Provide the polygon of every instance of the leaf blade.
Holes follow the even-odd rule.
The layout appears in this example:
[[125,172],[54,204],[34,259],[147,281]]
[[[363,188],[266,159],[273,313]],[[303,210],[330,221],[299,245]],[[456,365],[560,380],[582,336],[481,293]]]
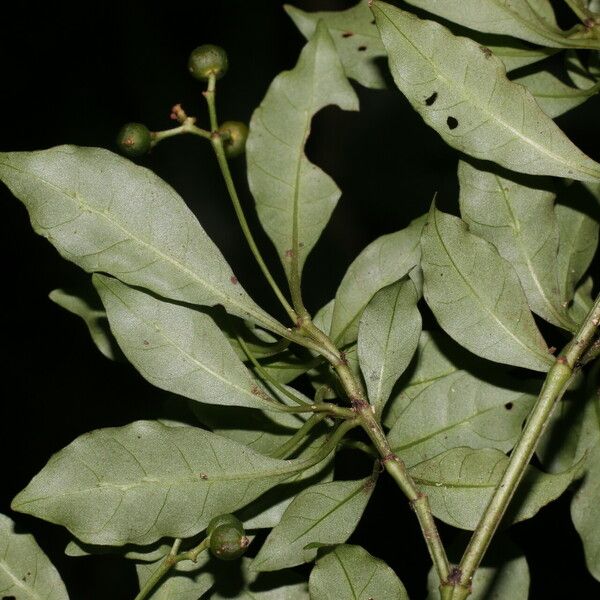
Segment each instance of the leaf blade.
[[421,254],[419,240],[426,217],[421,217],[411,222],[407,227],[399,231],[379,237],[364,249],[349,267],[341,282],[336,294],[332,317],[330,335],[337,344],[344,346],[356,340],[361,314],[375,293],[403,277],[419,263]]
[[308,467],[310,461],[281,461],[263,456],[235,442],[203,430],[190,427],[170,427],[157,422],[139,421],[127,426],[102,429],[83,435],[52,457],[44,468],[12,502],[13,509],[65,526],[84,543],[108,545],[150,544],[164,537],[190,537],[205,528],[212,516],[237,510],[272,487]]
[[375,1],[372,6],[389,57],[391,70],[397,86],[421,115],[427,124],[434,128],[449,145],[474,157],[492,161],[515,171],[537,175],[551,175],[591,181],[597,181],[600,176],[600,165],[581,152],[540,108],[526,89],[508,80],[502,63],[492,52],[469,39],[458,37],[436,22],[423,20],[380,1]]
[[412,5],[475,30],[491,33],[513,36],[539,45],[561,48],[598,48],[598,43],[589,35],[587,40],[584,30],[577,34],[561,30],[558,26],[551,4],[546,0],[461,0],[461,2],[432,2],[428,0],[406,0]]
[[234,350],[210,316],[188,306],[169,303],[126,285],[116,279],[97,274],[92,278],[106,308],[111,328],[123,352],[136,369],[150,382],[160,388],[208,404],[231,405],[271,410],[277,410],[277,405],[267,399],[267,395],[236,355]]
[[417,305],[419,298],[414,285],[410,279],[400,281],[377,292],[365,309],[360,319],[358,341],[359,364],[367,386],[368,398],[378,415],[381,413],[394,385],[409,364],[418,344],[422,321]]
[[422,239],[424,283],[424,296],[442,328],[455,340],[473,353],[493,361],[543,371],[547,371],[553,361],[529,311],[525,297],[516,274],[509,263],[499,256],[492,245],[468,232],[465,225],[460,219],[441,212],[433,207],[430,213],[430,219],[424,230]]
[[326,26],[321,24],[302,52],[295,68],[276,76],[265,97],[252,116],[246,148],[249,185],[256,202],[257,213],[263,227],[273,242],[288,278],[299,281],[305,260],[323,231],[340,196],[340,192],[334,181],[306,157],[304,148],[309,135],[313,114],[327,105],[336,105],[345,110],[356,110],[358,106],[356,94],[347,80]]
[[559,243],[559,233],[554,211],[554,194],[546,190],[538,179],[519,179],[503,176],[479,166],[474,166],[464,161],[460,161],[458,170],[460,187],[459,203],[462,217],[474,234],[493,244],[503,258],[512,264],[518,276],[531,309],[546,320],[569,331],[575,331],[577,327],[569,316],[559,291],[558,272],[556,259]]
[[313,560],[317,554],[317,547],[306,548],[308,544],[331,545],[345,542],[353,532],[368,502],[375,484],[374,477],[357,481],[334,481],[315,485],[300,492],[285,511],[280,522],[270,533],[254,561],[253,568],[258,571],[270,571],[298,565]]
[[389,600],[408,600],[408,596],[403,585],[390,567],[380,559],[374,557],[361,547],[352,545],[340,545],[318,560],[310,575],[309,582],[309,588],[311,600],[329,600],[333,598],[353,598],[359,600],[366,600],[371,597]]
[[258,307],[238,283],[225,259],[182,200],[170,186],[150,171],[104,149],[61,146],[44,151],[0,153],[0,177],[28,209],[34,230],[52,243],[62,256],[89,272],[105,272],[132,285],[141,286],[165,297],[194,304],[221,304],[233,314],[249,319],[275,331],[281,331],[282,326]]
[[[433,514],[450,525],[467,530],[474,530],[506,468],[509,460],[507,456],[499,450],[485,449],[474,450],[470,448],[458,447],[447,451],[410,469],[410,474],[428,495]],[[582,465],[579,463],[564,473],[554,474],[545,474],[533,467],[529,467],[505,518],[511,523],[521,521],[532,517],[544,506],[561,495],[580,471]]]
[[19,598],[19,600],[68,600],[67,592],[58,572],[39,546],[31,534],[15,534],[13,521],[7,516],[0,514],[0,590],[5,598]]

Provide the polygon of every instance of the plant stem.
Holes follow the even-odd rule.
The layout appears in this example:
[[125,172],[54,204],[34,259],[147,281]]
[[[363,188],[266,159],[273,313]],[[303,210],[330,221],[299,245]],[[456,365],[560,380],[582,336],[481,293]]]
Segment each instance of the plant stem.
[[327,417],[324,413],[315,413],[281,446],[269,454],[272,458],[286,459],[301,444],[309,432],[322,421]]
[[303,400],[271,376],[256,359],[243,339],[236,331],[236,338],[241,347],[261,377],[269,384],[279,392],[287,397],[298,405],[307,405],[308,403]]
[[218,121],[216,111],[216,74],[210,73],[208,82],[207,89],[203,94],[207,101],[211,131],[213,133],[217,132],[218,128]]
[[565,392],[575,369],[579,367],[579,361],[593,340],[600,321],[600,295],[599,295],[579,331],[570,343],[566,346],[549,371],[537,401],[530,414],[519,439],[511,455],[507,468],[494,493],[474,533],[464,554],[457,572],[456,590],[452,596],[453,600],[465,599],[469,593],[473,576],[480,563],[525,472],[540,437],[557,402]]
[[[211,141],[223,177],[238,220],[244,236],[249,247],[265,278],[290,318],[295,324],[298,320],[298,315],[287,300],[271,274],[257,246],[246,219],[235,187],[223,146],[223,142],[221,136],[217,133],[213,133],[211,137]],[[212,112],[214,112],[214,96],[207,96],[209,107],[212,106]]]
[[416,514],[431,558],[441,581],[445,581],[449,574],[449,565],[446,553],[437,530],[429,504],[427,496],[419,490],[409,474],[402,460],[394,454],[382,429],[380,424],[375,417],[372,407],[366,400],[366,395],[362,385],[352,372],[344,359],[328,336],[318,329],[312,321],[303,324],[302,328],[307,334],[316,339],[325,347],[336,355],[337,359],[332,364],[347,394],[359,422],[373,443],[387,472],[391,475],[410,502]]
[[218,132],[218,122],[216,108],[216,75],[210,74],[207,89],[203,94],[207,101],[211,130],[211,141],[223,177],[239,223],[247,243],[265,278],[290,318],[295,324],[298,320],[298,316],[281,291],[270,272],[256,244],[242,209],[224,150],[222,137]]
[[589,23],[590,19],[594,20],[595,15],[579,0],[564,0],[565,2],[583,23],[585,24]]
[[196,135],[207,139],[211,139],[211,133],[194,125],[194,119],[188,117],[181,125],[167,130],[152,132],[152,148],[154,146],[164,139],[187,133]]
[[207,549],[210,543],[210,538],[206,537],[203,541],[194,548],[185,552],[177,553],[181,543],[181,539],[176,539],[171,550],[155,571],[146,582],[134,599],[135,600],[144,600],[155,588],[158,584],[173,567],[179,562],[185,560],[189,560],[196,561],[200,553]]

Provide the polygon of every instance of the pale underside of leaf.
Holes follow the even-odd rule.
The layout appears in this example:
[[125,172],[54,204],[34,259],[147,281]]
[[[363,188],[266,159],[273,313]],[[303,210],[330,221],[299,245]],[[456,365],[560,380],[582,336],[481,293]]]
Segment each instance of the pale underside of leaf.
[[343,11],[330,11],[306,12],[289,5],[284,6],[287,13],[307,40],[312,37],[319,21],[323,20],[329,31],[347,76],[354,79],[366,87],[377,89],[385,88],[385,81],[375,59],[385,55],[385,51],[374,23],[372,14],[368,6],[368,0],[360,0],[355,6]]
[[104,149],[62,146],[43,151],[0,154],[0,177],[28,209],[34,230],[49,240],[64,257],[87,271],[108,273],[129,284],[146,288],[161,296],[194,304],[222,305],[233,314],[263,325],[269,329],[279,332],[284,328],[255,304],[238,282],[224,258],[183,201],[171,187],[150,171]]
[[423,232],[422,238],[424,282],[424,297],[443,329],[460,344],[477,355],[493,361],[542,371],[546,371],[554,362],[533,319],[516,273],[510,264],[500,256],[492,245],[467,231],[465,224],[459,219],[432,208],[429,221]]
[[582,484],[573,499],[571,506],[571,514],[574,525],[582,541],[587,567],[594,578],[600,581],[600,441],[591,451],[588,461],[589,467]]
[[[433,514],[450,525],[467,530],[474,530],[507,467],[509,459],[503,452],[492,449],[475,449],[459,447],[447,451],[410,469],[410,474],[429,499]],[[517,522],[533,517],[541,508],[561,495],[582,469],[579,463],[567,471],[556,474],[546,474],[533,467],[529,467],[506,516],[507,522]]]
[[338,345],[344,346],[357,339],[360,318],[364,309],[377,291],[397,281],[404,276],[419,263],[421,251],[419,240],[426,217],[417,218],[407,227],[397,232],[387,234],[376,239],[364,249],[349,267],[336,293],[331,322],[330,336]]
[[318,560],[310,575],[309,588],[311,600],[329,600],[340,598],[358,600],[367,600],[371,598],[375,600],[408,600],[408,596],[403,585],[394,572],[384,561],[374,557],[361,547],[352,545],[339,545]]
[[334,481],[312,486],[298,494],[286,510],[280,522],[270,533],[253,563],[253,568],[259,571],[272,571],[312,561],[317,554],[317,547],[308,545],[332,545],[345,542],[353,532],[370,498],[375,482],[371,477],[360,481]]
[[80,317],[86,325],[93,341],[96,346],[105,357],[111,360],[116,360],[122,358],[122,355],[115,340],[110,331],[105,311],[101,308],[96,307],[91,305],[87,298],[63,289],[56,289],[50,292],[49,297],[52,301],[62,308]]
[[537,179],[516,180],[501,176],[480,166],[473,166],[461,160],[458,171],[460,187],[459,199],[462,217],[469,227],[470,231],[493,244],[501,256],[512,264],[518,276],[531,309],[546,320],[567,330],[576,331],[576,325],[569,316],[560,294],[558,278],[557,257],[559,241],[559,231],[554,212],[554,194],[542,188],[544,182]]
[[246,148],[249,186],[256,201],[256,209],[262,225],[274,244],[288,277],[299,281],[305,260],[323,231],[340,196],[340,192],[334,181],[306,157],[304,150],[310,132],[312,116],[326,105],[336,105],[345,110],[358,110],[358,99],[346,77],[327,28],[323,25],[318,27],[310,41],[303,50],[295,68],[276,77],[260,105],[253,114]]
[[[496,534],[490,548],[486,553],[483,562],[476,571],[471,585],[472,590],[468,600],[528,600],[529,596],[530,576],[527,561],[521,549],[515,546],[505,535]],[[433,566],[429,572],[427,581],[429,593],[426,600],[439,600],[439,578]],[[458,544],[454,542],[448,551],[449,558],[454,564],[458,564],[466,542],[459,537]]]
[[111,328],[125,355],[140,373],[150,382],[160,388],[204,403],[276,410],[278,406],[259,385],[239,359],[225,336],[209,316],[193,307],[171,303],[126,285],[116,279],[96,274],[93,280],[106,308]]
[[409,364],[418,344],[422,321],[420,313],[417,307],[418,295],[412,280],[406,278],[379,291],[368,304],[360,320],[358,343],[359,364],[366,383],[369,401],[374,407],[377,415],[381,413],[394,385]]
[[593,34],[586,34],[582,27],[578,32],[567,32],[559,28],[551,5],[548,0],[466,0],[454,1],[432,0],[407,0],[408,3],[448,20],[453,21],[471,29],[484,32],[511,36],[545,46],[560,48],[600,48],[598,40],[593,39]]
[[435,381],[421,391],[398,416],[395,424],[388,434],[388,440],[394,452],[399,455],[408,467],[434,457],[449,449],[460,446],[475,448],[494,448],[506,452],[513,447],[520,434],[523,423],[536,397],[516,390],[479,379],[473,374],[463,371],[457,371]]
[[575,182],[567,188],[566,193],[559,197],[560,202],[554,207],[559,227],[559,244],[557,260],[560,290],[564,303],[570,303],[573,299],[576,285],[589,267],[597,250],[600,226],[599,221],[600,216],[599,205],[590,205],[590,200],[600,200],[600,184],[584,186]]
[[192,427],[169,427],[157,422],[140,421],[124,427],[102,429],[83,435],[52,457],[45,467],[13,501],[12,508],[65,526],[81,541],[92,544],[122,545],[127,543],[149,544],[163,537],[190,537],[203,530],[213,516],[239,509],[272,487],[314,464],[309,461],[280,461],[263,456],[229,439]]
[[389,58],[391,71],[397,86],[429,125],[435,129],[449,145],[474,157],[492,161],[515,171],[537,175],[548,175],[593,181],[600,179],[600,165],[579,150],[541,109],[531,94],[524,87],[507,80],[504,65],[490,50],[467,38],[454,36],[448,29],[433,21],[426,21],[382,2],[373,2],[373,9]]
[[397,420],[415,398],[429,386],[459,370],[463,367],[457,360],[461,355],[467,354],[465,350],[441,332],[422,331],[416,351],[408,371],[402,379],[397,393],[389,400],[384,413],[384,424],[391,429],[396,424]]
[[270,573],[257,573],[253,568],[253,560],[243,557],[241,561],[241,569],[238,561],[214,561],[212,566],[215,573],[215,583],[214,592],[204,600],[266,600],[309,600],[307,581],[293,570],[286,570]]
[[[151,595],[151,600],[197,600],[212,588],[214,583],[214,575],[207,568],[211,555],[207,552],[200,554],[196,561],[182,561],[173,566]],[[159,567],[165,557],[164,556],[159,560],[152,563],[145,562],[136,564],[136,569],[140,590]]]
[[541,71],[523,76],[513,79],[513,81],[526,87],[532,94],[539,105],[546,114],[552,118],[555,118],[567,112],[580,105],[593,96],[597,94],[600,89],[600,83],[585,89],[574,88],[565,84],[552,74],[546,71]]
[[4,515],[0,514],[0,596],[5,600],[11,599],[26,600],[68,600],[67,592],[58,572],[36,542],[31,534],[15,533],[13,520]]

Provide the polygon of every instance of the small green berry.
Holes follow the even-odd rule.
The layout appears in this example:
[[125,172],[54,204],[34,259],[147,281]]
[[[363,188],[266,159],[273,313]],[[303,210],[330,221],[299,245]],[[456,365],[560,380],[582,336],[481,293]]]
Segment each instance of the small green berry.
[[188,67],[189,71],[194,78],[201,80],[208,80],[210,75],[214,74],[218,79],[224,76],[228,68],[228,58],[224,48],[210,44],[206,44],[196,48],[190,55],[188,62]]
[[212,554],[216,557],[222,560],[235,560],[244,554],[249,544],[249,539],[244,534],[243,530],[241,531],[235,526],[224,524],[214,528],[210,535],[210,549]]
[[122,154],[131,157],[138,157],[148,153],[151,147],[152,135],[148,128],[144,125],[139,123],[128,123],[120,129],[117,139],[117,144]]
[[208,525],[207,530],[207,535],[210,536],[216,527],[226,525],[237,528],[240,533],[243,534],[244,530],[243,524],[237,517],[232,514],[226,513],[213,518]]
[[219,133],[225,136],[223,142],[223,146],[227,157],[232,158],[236,157],[243,153],[248,135],[248,128],[243,122],[235,121],[225,121],[219,128]]

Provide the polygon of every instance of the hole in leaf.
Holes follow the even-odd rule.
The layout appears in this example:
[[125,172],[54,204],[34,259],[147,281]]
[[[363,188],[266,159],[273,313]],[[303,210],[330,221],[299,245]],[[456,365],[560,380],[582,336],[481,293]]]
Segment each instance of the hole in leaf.
[[458,126],[459,122],[458,121],[455,117],[449,116],[447,119],[447,124],[449,128],[449,129],[453,130],[454,129]]
[[371,24],[375,25],[376,24],[376,20],[374,18],[371,22]]
[[437,98],[438,94],[438,93],[434,91],[425,101],[426,105],[429,106],[433,105]]
[[350,31],[345,31],[347,32],[343,32],[342,35],[343,38],[348,38],[354,35],[354,33]]
[[359,52],[365,51],[367,50],[367,46],[366,45],[362,45],[357,48]]
[[511,402],[509,402],[505,404],[505,409],[510,410],[513,408],[513,403]]

